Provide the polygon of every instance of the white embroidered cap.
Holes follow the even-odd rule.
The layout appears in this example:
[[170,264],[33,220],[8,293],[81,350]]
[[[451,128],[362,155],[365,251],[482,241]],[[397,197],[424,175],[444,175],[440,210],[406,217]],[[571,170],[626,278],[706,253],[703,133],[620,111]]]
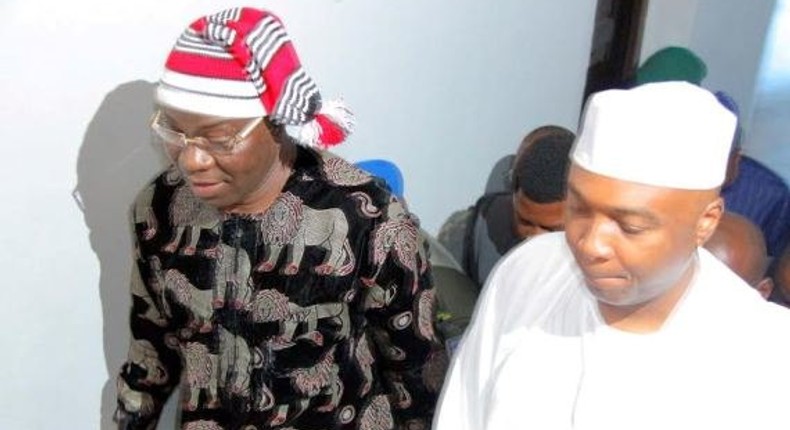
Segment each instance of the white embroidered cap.
[[724,180],[728,158],[736,126],[736,117],[720,103],[712,93],[698,86],[684,82],[662,82],[643,85],[629,90],[608,90],[594,94],[587,103],[581,129],[571,154],[572,161],[584,169],[597,174],[627,181],[662,187],[695,190],[705,190],[719,187]]

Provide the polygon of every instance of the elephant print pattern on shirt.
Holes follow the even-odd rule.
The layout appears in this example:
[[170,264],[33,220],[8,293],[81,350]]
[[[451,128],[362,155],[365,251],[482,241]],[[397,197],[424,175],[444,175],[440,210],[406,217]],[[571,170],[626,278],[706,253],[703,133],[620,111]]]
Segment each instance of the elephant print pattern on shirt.
[[219,326],[220,351],[219,362],[219,379],[218,383],[220,387],[225,389],[229,394],[246,397],[249,396],[251,382],[250,377],[253,361],[253,356],[250,348],[247,342],[242,336],[238,336]]
[[[144,310],[135,316],[150,322],[160,327],[165,327],[167,324],[167,319],[163,316],[154,300],[146,289],[146,285],[142,278],[139,270],[136,268],[132,270],[131,276],[130,289],[132,297],[145,303]],[[149,285],[155,286],[156,293],[161,293],[161,283],[156,279],[152,279],[149,283]],[[157,258],[152,258],[152,262],[158,262]]]
[[370,391],[373,381],[373,366],[375,359],[371,350],[367,337],[363,336],[356,345],[354,352],[357,364],[362,375],[363,375],[364,381],[359,390],[359,396],[364,396]]
[[243,309],[250,301],[253,287],[251,284],[252,280],[248,275],[251,271],[251,264],[250,259],[246,251],[237,247],[233,247],[225,244],[221,244],[217,247],[218,269],[215,276],[213,306],[216,309],[224,307],[227,303],[232,309]]
[[[156,234],[158,230],[158,221],[152,207],[153,200],[156,189],[156,183],[152,182],[145,187],[138,195],[134,203],[132,213],[132,218],[135,225],[143,227],[141,236],[142,240],[147,241],[153,238]],[[163,178],[166,183],[170,185],[175,185],[182,181],[180,173],[174,166],[170,166],[170,168],[164,173]]]
[[334,359],[334,348],[331,348],[317,364],[310,368],[298,369],[290,374],[290,378],[295,391],[305,396],[311,398],[323,393],[330,396],[329,401],[324,405],[316,407],[320,411],[329,411],[335,409],[338,405],[342,396],[344,387],[338,376],[339,369]]
[[[246,310],[250,312],[251,320],[255,322],[277,322],[280,326],[279,334],[273,339],[272,346],[276,349],[282,349],[293,345],[296,340],[305,339],[316,345],[324,344],[323,334],[316,330],[320,320],[330,319],[336,327],[336,336],[341,339],[347,338],[350,334],[350,326],[348,306],[342,302],[318,304],[307,307],[302,307],[288,300],[287,296],[275,290],[263,290],[256,293]],[[302,326],[301,334],[297,333]]]
[[194,421],[188,423],[183,426],[182,430],[223,430],[225,429],[215,421],[207,420],[200,420],[198,421]]
[[139,367],[145,372],[145,377],[139,382],[148,385],[163,385],[168,379],[168,370],[160,360],[158,352],[149,341],[133,339],[130,346],[128,357],[129,362]]
[[324,163],[324,172],[328,181],[337,185],[344,186],[356,186],[368,183],[372,181],[372,177],[366,172],[348,163],[343,159],[336,157],[328,157]]
[[123,379],[118,379],[116,382],[116,390],[119,396],[119,398],[126,411],[139,414],[150,414],[154,409],[155,405],[153,397],[149,393],[133,390],[129,386]]
[[321,264],[314,268],[315,273],[323,275],[344,276],[352,271],[356,262],[348,240],[348,223],[343,211],[336,208],[317,210],[303,204],[300,198],[290,193],[283,193],[267,211],[261,219],[261,228],[263,242],[267,245],[267,257],[258,267],[258,271],[269,271],[273,269],[283,250],[289,248],[288,259],[283,271],[284,274],[291,275],[296,274],[302,261],[306,246],[318,246],[326,250],[326,256]]
[[360,415],[359,430],[389,430],[394,428],[394,424],[389,401],[385,396],[375,396],[372,400],[363,410]]
[[140,193],[132,209],[136,269],[131,280],[133,342],[117,384],[119,399],[117,416],[127,430],[154,428],[165,399],[173,389],[179,390],[181,429],[202,430],[326,429],[331,430],[416,428],[429,422],[438,393],[435,377],[442,374],[441,361],[432,358],[445,350],[429,324],[433,319],[431,275],[425,257],[428,250],[418,231],[416,221],[379,181],[336,156],[299,147],[291,176],[268,209],[254,214],[221,213],[196,198],[175,168],[164,173]]
[[147,186],[139,195],[133,207],[133,218],[135,225],[140,225],[143,227],[142,240],[150,240],[157,233],[158,223],[151,205],[156,187],[153,183]]
[[415,308],[414,312],[417,316],[416,334],[422,338],[428,340],[436,340],[436,334],[434,328],[433,316],[435,312],[436,294],[433,290],[418,292],[418,298],[415,302]]
[[220,403],[218,395],[218,379],[216,373],[218,369],[218,358],[215,354],[211,354],[205,344],[194,342],[187,342],[182,348],[185,366],[184,379],[187,389],[187,396],[184,400],[186,410],[195,411],[199,405],[199,398],[201,393],[206,394],[206,400],[203,406],[208,409],[214,409],[218,407]]
[[175,301],[186,309],[190,314],[190,320],[186,327],[182,330],[185,333],[192,331],[197,331],[203,333],[211,331],[214,324],[212,324],[214,291],[210,289],[206,290],[199,289],[189,281],[187,277],[182,273],[173,269],[165,271],[165,289],[170,292]]
[[419,281],[419,275],[425,272],[428,266],[427,256],[420,245],[420,237],[417,225],[403,208],[398,200],[393,197],[389,206],[387,220],[376,227],[373,233],[372,243],[373,255],[373,263],[376,268],[375,275],[362,279],[366,284],[372,285],[376,282],[376,278],[384,263],[392,252],[395,262],[413,273],[411,288],[411,293],[416,293]]
[[[184,255],[194,255],[197,249],[197,244],[202,231],[215,229],[221,221],[220,212],[198,199],[187,185],[183,185],[176,188],[172,201],[170,212],[170,221],[175,231],[171,240],[162,250],[174,254],[178,249],[185,231],[189,231],[187,243],[179,251]],[[216,248],[203,250],[204,255],[215,256]]]

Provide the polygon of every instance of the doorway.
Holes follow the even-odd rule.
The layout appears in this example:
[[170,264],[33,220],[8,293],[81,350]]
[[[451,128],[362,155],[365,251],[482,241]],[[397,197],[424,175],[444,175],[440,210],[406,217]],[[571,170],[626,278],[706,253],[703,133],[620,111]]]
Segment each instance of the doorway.
[[642,33],[647,7],[648,0],[598,0],[597,5],[591,50],[584,95],[584,101],[591,93],[607,89],[627,87],[633,79],[635,72],[638,67]]

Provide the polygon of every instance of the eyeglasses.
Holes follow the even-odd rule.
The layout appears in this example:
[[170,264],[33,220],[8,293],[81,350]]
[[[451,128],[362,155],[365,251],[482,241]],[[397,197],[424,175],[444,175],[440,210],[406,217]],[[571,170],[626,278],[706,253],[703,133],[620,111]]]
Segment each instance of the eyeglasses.
[[175,161],[180,153],[191,143],[200,149],[211,154],[232,154],[239,143],[246,139],[253,130],[263,121],[263,116],[252,120],[240,130],[228,124],[221,124],[211,129],[208,135],[189,137],[183,133],[175,131],[168,127],[166,120],[162,115],[161,110],[157,110],[151,119],[150,126],[163,145],[168,156]]

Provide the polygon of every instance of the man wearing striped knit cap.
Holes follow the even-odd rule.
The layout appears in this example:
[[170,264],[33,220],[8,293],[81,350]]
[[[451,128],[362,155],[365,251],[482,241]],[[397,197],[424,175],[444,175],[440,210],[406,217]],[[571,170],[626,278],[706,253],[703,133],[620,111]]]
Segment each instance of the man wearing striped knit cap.
[[182,429],[377,429],[429,427],[446,365],[444,350],[434,331],[434,298],[426,244],[421,240],[416,219],[384,183],[323,149],[343,142],[352,129],[352,114],[342,103],[322,100],[316,85],[301,64],[280,20],[269,11],[237,7],[198,19],[185,30],[169,55],[155,95],[157,108],[150,126],[173,164],[138,195],[132,213],[136,261],[132,275],[131,339],[128,357],[117,380],[118,404],[116,419],[121,429],[154,429],[166,399],[179,386]]

